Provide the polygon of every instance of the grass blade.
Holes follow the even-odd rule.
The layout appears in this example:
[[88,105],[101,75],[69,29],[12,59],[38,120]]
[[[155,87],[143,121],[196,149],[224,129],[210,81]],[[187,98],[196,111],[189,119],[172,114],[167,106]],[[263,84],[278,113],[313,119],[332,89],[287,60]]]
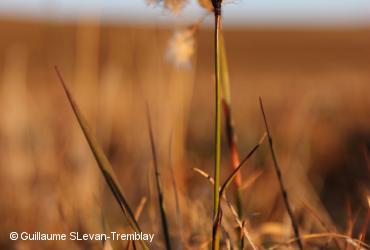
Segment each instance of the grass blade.
[[[137,208],[136,209],[135,213],[134,215],[136,220],[138,221],[143,210],[146,204],[147,200],[146,196],[145,198],[144,196],[140,201],[140,202]],[[131,240],[127,242],[126,250],[129,250],[131,247],[131,243],[134,247],[135,243],[135,241]]]
[[[303,200],[301,200],[301,201],[303,205],[312,216],[323,226],[328,233],[331,233],[333,230],[336,234],[336,229],[330,229],[329,225],[326,224],[326,223],[314,209],[307,203]],[[337,249],[341,249],[340,244],[336,238],[334,238],[334,241],[336,245]]]
[[[122,211],[130,226],[133,231],[140,234],[141,231],[139,225],[136,220],[132,211],[129,206],[127,201],[124,196],[122,190],[120,186],[117,178],[110,164],[97,140],[91,131],[89,127],[87,122],[80,111],[71,93],[67,87],[61,74],[57,67],[55,67],[55,70],[66,95],[84,135],[93,154],[98,166],[102,173],[104,178],[110,189],[117,201]],[[141,240],[142,249],[149,249],[145,242]]]
[[165,240],[166,249],[169,250],[171,249],[171,244],[169,230],[166,212],[165,209],[163,191],[161,186],[160,173],[157,158],[153,132],[148,105],[146,110],[150,140],[151,150],[152,152],[153,162],[155,173],[156,187],[158,196],[160,213],[161,217],[162,227]]
[[269,146],[271,154],[273,159],[274,167],[278,180],[284,203],[289,216],[291,221],[292,226],[296,239],[297,244],[300,250],[303,250],[303,245],[301,240],[300,237],[299,229],[291,208],[288,198],[288,194],[287,192],[284,184],[280,166],[279,166],[273,145],[272,137],[269,128],[267,121],[266,115],[263,107],[262,98],[260,97],[259,99],[261,111],[262,113],[265,126],[268,138]]
[[[220,40],[219,52],[220,58],[220,70],[222,93],[222,104],[225,122],[226,128],[226,133],[227,143],[229,148],[231,164],[231,169],[235,170],[240,163],[240,159],[237,147],[237,137],[235,132],[231,106],[231,95],[229,75],[228,68],[225,45],[223,36],[221,33]],[[243,209],[242,202],[241,193],[240,189],[242,181],[241,173],[239,171],[234,179],[235,187],[236,185],[235,194],[235,198],[237,205],[239,217],[242,217]]]
[[359,240],[365,242],[366,235],[369,227],[370,217],[370,194],[367,198],[368,207],[367,211],[363,224],[359,237]]
[[[220,44],[219,48],[220,62],[220,71],[222,95],[222,102],[223,110],[225,118],[227,140],[230,152],[231,166],[233,170],[239,165],[240,161],[239,153],[238,152],[236,143],[237,137],[234,128],[234,124],[232,116],[231,107],[231,96],[230,83],[228,69],[228,65],[227,61],[225,45],[223,36],[221,33],[219,42]],[[240,188],[242,182],[240,173],[238,173],[235,179],[236,188]]]
[[[265,139],[266,137],[266,133],[264,133],[257,145],[255,145],[252,149],[242,161],[235,169],[227,179],[221,187],[219,193],[220,197],[223,197],[227,188],[232,182],[239,172],[240,170],[261,145]],[[238,224],[240,224],[242,231],[246,231],[244,227],[242,227],[242,223],[241,223],[239,217],[235,210],[235,213],[230,203],[227,201],[228,204],[231,209],[234,213],[235,218],[236,217]],[[243,233],[245,234],[252,248],[253,249],[257,249],[250,237],[248,232]]]
[[[248,231],[244,225],[243,227],[243,222],[241,221],[239,216],[236,210],[228,199],[225,192],[223,192],[222,197],[221,195],[220,200],[221,198],[225,201],[231,212],[239,228],[240,233],[245,237],[240,237],[242,238],[246,237],[250,245],[253,250],[256,250],[257,248],[253,242],[251,237]],[[203,177],[207,179],[213,186],[214,184],[214,179],[208,174],[202,170],[197,168],[192,168],[192,170],[199,174]],[[252,182],[252,180],[247,180],[250,182]],[[221,223],[220,226],[222,226]],[[243,249],[245,248],[240,248]]]
[[235,169],[226,180],[222,186],[220,190],[220,196],[222,196],[226,190],[227,188],[236,177],[241,168],[243,167],[249,158],[253,155],[263,142],[265,139],[267,134],[265,132],[257,144],[252,149],[242,161]]

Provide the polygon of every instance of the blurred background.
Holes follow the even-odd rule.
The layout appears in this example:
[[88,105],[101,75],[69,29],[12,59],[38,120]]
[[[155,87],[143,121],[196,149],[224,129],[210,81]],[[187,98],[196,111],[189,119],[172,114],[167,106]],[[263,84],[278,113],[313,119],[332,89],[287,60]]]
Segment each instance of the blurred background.
[[[94,232],[127,231],[126,223],[99,171],[55,74],[54,65],[58,66],[80,107],[114,167],[131,206],[135,211],[144,196],[147,200],[139,221],[144,231],[157,233],[152,249],[163,249],[149,138],[144,104],[149,106],[162,176],[173,241],[178,245],[184,244],[186,249],[199,249],[210,238],[212,219],[212,188],[206,179],[191,170],[194,166],[212,175],[214,99],[212,16],[195,1],[191,1],[180,11],[181,1],[169,8],[168,1],[145,0],[97,0],[87,1],[57,0],[0,0],[0,211],[0,249],[102,249],[102,242],[43,242],[9,241],[9,232]],[[225,0],[223,25],[231,82],[232,108],[240,155],[245,155],[258,141],[264,130],[257,97],[262,96],[291,202],[304,233],[324,232],[328,229],[358,238],[363,231],[369,208],[370,156],[370,2],[366,0],[280,0]],[[292,235],[267,146],[265,143],[242,172],[246,187],[242,192],[245,219],[249,221],[251,233],[256,241],[262,243],[288,240]],[[223,142],[222,179],[231,173],[227,144]],[[175,178],[181,210],[176,209],[172,177]],[[126,242],[112,242],[114,249],[126,249]],[[234,227],[225,213],[226,226]],[[254,178],[253,185],[246,181]]]

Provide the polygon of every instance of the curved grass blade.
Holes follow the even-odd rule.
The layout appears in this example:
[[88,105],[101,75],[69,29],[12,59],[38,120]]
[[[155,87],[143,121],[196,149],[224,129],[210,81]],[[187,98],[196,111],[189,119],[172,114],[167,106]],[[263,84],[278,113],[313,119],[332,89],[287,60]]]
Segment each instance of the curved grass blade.
[[242,161],[235,169],[226,180],[220,189],[220,197],[223,195],[227,188],[231,183],[237,175],[240,170],[244,165],[247,161],[255,152],[260,146],[263,142],[267,136],[267,132],[266,134],[265,132],[259,141],[252,149]]
[[[140,234],[141,231],[139,225],[135,219],[134,215],[128,204],[128,203],[123,194],[122,190],[120,186],[117,178],[112,168],[101,147],[98,143],[96,139],[90,129],[85,119],[79,109],[72,95],[67,87],[61,74],[57,67],[55,67],[55,70],[66,95],[75,115],[86,139],[97,163],[99,168],[104,176],[105,180],[118,203],[132,230],[135,232]],[[149,249],[147,245],[144,241],[139,241],[144,249]]]

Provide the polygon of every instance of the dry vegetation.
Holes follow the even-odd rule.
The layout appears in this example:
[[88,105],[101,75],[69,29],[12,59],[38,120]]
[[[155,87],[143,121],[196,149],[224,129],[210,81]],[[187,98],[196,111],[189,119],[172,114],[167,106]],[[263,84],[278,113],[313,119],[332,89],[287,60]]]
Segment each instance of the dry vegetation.
[[[4,20],[0,21],[0,159],[0,249],[102,249],[102,242],[31,242],[9,241],[9,232],[16,231],[68,232],[73,231],[87,232],[128,231],[128,227],[96,164],[55,74],[54,65],[58,65],[78,104],[101,144],[117,175],[131,208],[135,211],[144,197],[148,199],[138,220],[143,231],[157,234],[151,249],[164,249],[164,245],[146,113],[145,102],[149,104],[157,158],[160,169],[172,244],[175,249],[206,249],[212,233],[212,187],[208,180],[192,168],[213,174],[214,115],[213,44],[211,31],[202,28],[197,35],[196,54],[191,67],[179,68],[170,64],[165,57],[171,30],[155,27],[104,25],[92,19],[73,24]],[[368,29],[296,30],[262,29],[226,30],[224,34],[228,56],[234,121],[240,156],[244,157],[259,140],[265,129],[257,97],[262,96],[287,192],[303,238],[316,237],[304,240],[305,249],[337,249],[357,249],[344,235],[360,240],[369,209],[368,199],[370,190],[370,33]],[[292,238],[293,234],[280,192],[268,145],[265,141],[242,169],[241,194],[244,208],[242,222],[256,246],[288,249],[288,245],[276,245]],[[222,247],[237,240],[235,217],[226,202],[223,206]],[[222,155],[222,183],[231,172],[226,138],[223,134]],[[179,207],[175,201],[171,166],[176,182]],[[126,242],[113,242],[114,249],[126,249]],[[235,203],[230,189],[228,199]],[[362,237],[369,244],[370,236]]]

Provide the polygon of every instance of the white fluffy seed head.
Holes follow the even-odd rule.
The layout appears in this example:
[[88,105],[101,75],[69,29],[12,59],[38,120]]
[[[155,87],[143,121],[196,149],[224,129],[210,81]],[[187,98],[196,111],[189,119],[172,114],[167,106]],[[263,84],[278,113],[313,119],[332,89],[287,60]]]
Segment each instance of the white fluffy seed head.
[[175,14],[177,14],[181,12],[181,11],[184,7],[187,4],[188,0],[146,0],[147,3],[151,5],[161,5],[165,8],[171,11]]
[[191,64],[191,59],[195,51],[195,44],[194,31],[190,28],[178,31],[175,32],[169,42],[168,50],[167,51],[167,55],[168,59],[174,63],[176,65],[180,67],[189,67]]

